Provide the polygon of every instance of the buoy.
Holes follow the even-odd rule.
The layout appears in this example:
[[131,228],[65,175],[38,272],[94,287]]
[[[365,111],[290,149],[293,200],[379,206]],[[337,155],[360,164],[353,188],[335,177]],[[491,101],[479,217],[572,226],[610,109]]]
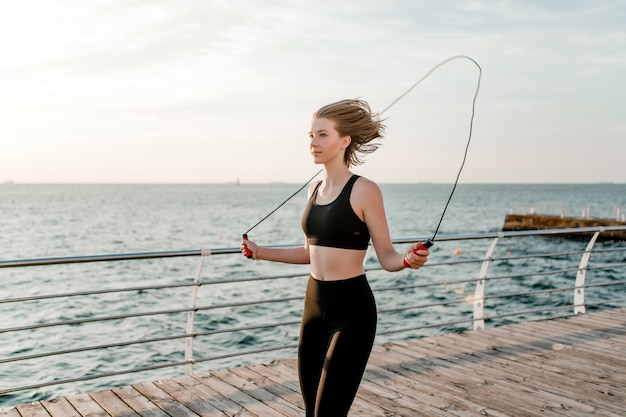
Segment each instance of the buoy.
[[459,249],[456,249],[454,252],[455,255],[459,255],[463,252]]

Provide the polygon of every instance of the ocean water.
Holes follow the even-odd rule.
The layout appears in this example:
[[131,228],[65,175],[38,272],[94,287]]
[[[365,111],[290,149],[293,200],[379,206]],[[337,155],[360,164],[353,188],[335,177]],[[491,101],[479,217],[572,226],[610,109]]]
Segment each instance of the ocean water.
[[[0,184],[0,260],[94,254],[189,249],[238,246],[243,233],[301,186],[297,184],[259,184],[157,185],[26,185]],[[472,233],[500,230],[506,214],[511,211],[578,216],[588,212],[593,217],[616,218],[616,210],[626,216],[626,184],[554,184],[542,185],[502,184],[459,184],[439,231],[444,234]],[[433,232],[451,189],[450,184],[381,184],[391,233],[393,237],[428,235]],[[303,239],[299,223],[306,196],[303,190],[251,232],[250,236],[264,243],[297,243]]]
[[[40,185],[0,184],[0,260],[216,248],[238,248],[242,234],[299,188],[300,184],[114,185]],[[508,212],[555,214],[612,218],[626,214],[626,184],[459,184],[440,229],[439,234],[465,234],[499,231]],[[193,282],[200,261],[195,257],[152,260],[0,269],[0,300],[37,295],[160,284]],[[0,303],[3,329],[31,324],[187,307],[190,295],[189,286],[165,291],[141,291],[18,303]],[[35,331],[0,332],[0,359],[77,346],[88,346],[184,332],[186,314],[145,317],[74,326],[57,326]],[[70,358],[59,356],[16,363],[0,363],[0,388],[112,371],[118,369],[183,359],[183,340],[101,350]],[[237,255],[207,257],[203,271],[203,282],[271,274],[302,274],[298,278],[242,285],[202,286],[197,304],[203,306],[254,298],[259,295],[267,297],[287,297],[303,294],[307,267],[249,261]],[[391,233],[394,238],[428,236],[433,233],[451,189],[451,184],[381,184]],[[302,304],[296,300],[276,307],[267,304],[246,310],[227,308],[198,312],[195,331],[210,331],[226,327],[299,319]],[[261,245],[291,244],[303,241],[299,220],[307,198],[304,190],[248,234]],[[296,327],[268,329],[265,334],[217,335],[196,342],[195,357],[212,357],[236,348],[297,343]],[[146,380],[155,380],[181,374],[182,368],[165,368],[153,373],[89,381],[0,396],[0,406]],[[476,277],[480,264],[460,265],[454,267],[393,274],[377,272],[368,275],[374,288],[392,283],[400,285],[422,280],[451,280]],[[421,293],[417,289],[401,294],[377,292],[378,308],[392,308],[469,295],[473,286],[442,287],[441,293]],[[432,250],[431,262],[483,257],[491,241],[439,242]],[[503,254],[584,250],[585,242],[551,239],[539,239],[523,242],[515,241],[498,248]],[[468,309],[460,312],[441,307],[424,313],[404,312],[380,316],[379,329],[401,327],[406,323],[427,323],[443,316],[463,318]],[[539,259],[531,261],[501,263],[493,273],[571,267],[572,259]],[[504,288],[504,293],[558,287],[560,279],[572,286],[571,276],[550,278],[540,277]],[[591,274],[597,280],[623,280],[623,272],[608,269]],[[504,301],[495,301],[491,308],[502,315],[515,307]],[[601,262],[626,263],[624,252],[615,252]],[[595,301],[611,296],[611,290],[594,290]],[[623,247],[623,243],[607,242],[603,247]],[[238,365],[239,358],[219,366]],[[570,304],[571,300],[562,299],[550,302]],[[424,332],[396,338],[428,335]],[[373,265],[376,259],[371,255],[368,264]],[[525,300],[531,306],[539,301]],[[293,352],[277,354],[293,356]]]

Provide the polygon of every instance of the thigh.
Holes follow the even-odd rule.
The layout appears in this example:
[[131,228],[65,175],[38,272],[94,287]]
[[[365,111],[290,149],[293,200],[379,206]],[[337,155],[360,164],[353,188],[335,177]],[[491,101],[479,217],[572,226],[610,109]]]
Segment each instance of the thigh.
[[334,333],[328,348],[319,386],[319,391],[317,395],[317,410],[320,416],[346,416],[349,409],[357,393],[374,341],[376,329],[376,317],[375,306],[369,306],[364,309],[360,309],[350,316],[348,321],[344,322],[340,329]]
[[321,376],[329,340],[330,334],[324,325],[320,307],[316,300],[313,300],[306,297],[300,332],[298,352],[298,366],[300,386],[307,411],[307,415],[314,410],[318,387]]

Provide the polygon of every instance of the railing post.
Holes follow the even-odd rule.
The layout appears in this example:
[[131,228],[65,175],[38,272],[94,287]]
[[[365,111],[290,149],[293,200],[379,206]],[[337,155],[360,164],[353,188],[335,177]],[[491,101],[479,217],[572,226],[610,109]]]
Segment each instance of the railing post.
[[192,289],[189,304],[190,311],[189,309],[187,316],[185,347],[185,360],[190,362],[185,366],[185,373],[188,377],[193,374],[193,367],[194,363],[193,354],[194,325],[195,319],[197,295],[201,282],[202,271],[205,258],[211,254],[211,250],[201,250],[201,254],[200,261]]
[[491,244],[486,254],[480,270],[478,278],[476,282],[476,287],[473,300],[474,308],[474,314],[473,327],[475,331],[484,329],[484,300],[486,280],[487,273],[490,265],[493,261],[492,256],[499,239],[500,235],[497,236]]
[[575,283],[574,302],[574,314],[583,314],[586,312],[585,301],[585,290],[584,292],[587,268],[591,253],[591,251],[596,241],[599,234],[602,230],[596,231],[588,243],[580,262]]

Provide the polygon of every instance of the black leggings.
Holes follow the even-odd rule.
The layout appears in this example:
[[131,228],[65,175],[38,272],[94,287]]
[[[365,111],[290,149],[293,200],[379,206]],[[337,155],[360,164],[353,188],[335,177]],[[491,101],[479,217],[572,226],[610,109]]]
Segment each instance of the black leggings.
[[319,281],[310,276],[307,285],[300,335],[298,361],[300,383],[305,405],[307,417],[315,417],[346,416],[355,397],[373,345],[376,329],[377,314],[374,297],[365,275],[338,281]]

